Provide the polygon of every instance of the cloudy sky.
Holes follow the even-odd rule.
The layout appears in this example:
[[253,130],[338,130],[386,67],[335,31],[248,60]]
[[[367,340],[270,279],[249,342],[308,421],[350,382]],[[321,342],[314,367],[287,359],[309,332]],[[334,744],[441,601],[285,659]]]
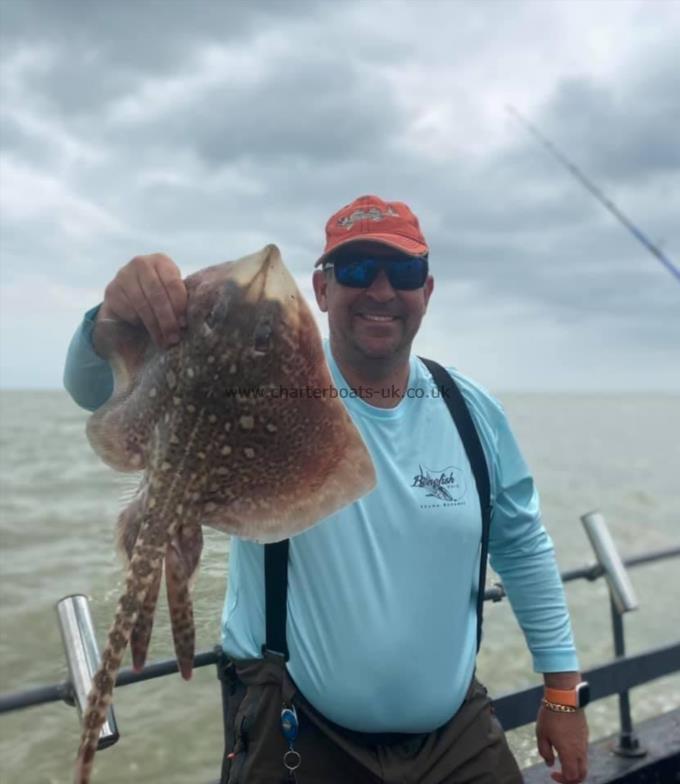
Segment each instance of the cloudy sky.
[[163,0],[103,2],[1,0],[1,305],[0,384],[4,387],[59,387],[67,343],[84,310],[97,302],[116,270],[135,255],[164,250],[187,274],[206,265],[240,256],[275,241],[308,297],[312,265],[323,244],[323,226],[331,212],[363,193],[407,201],[418,215],[431,247],[436,290],[416,347],[419,352],[458,367],[494,390],[680,389],[680,284],[505,112],[511,103],[568,154],[669,257],[680,266],[680,56],[680,3],[669,0],[590,2],[458,2],[454,0],[268,0]]

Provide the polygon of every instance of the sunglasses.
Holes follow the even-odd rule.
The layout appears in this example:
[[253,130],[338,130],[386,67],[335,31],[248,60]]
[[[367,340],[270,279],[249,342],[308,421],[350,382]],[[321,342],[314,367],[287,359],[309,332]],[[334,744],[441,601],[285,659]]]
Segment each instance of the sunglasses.
[[395,256],[391,258],[373,258],[353,255],[355,256],[338,257],[322,266],[324,270],[333,268],[336,281],[341,285],[352,288],[367,288],[371,286],[378,276],[382,269],[385,273],[391,286],[396,290],[415,290],[421,288],[427,279],[428,271],[428,256]]

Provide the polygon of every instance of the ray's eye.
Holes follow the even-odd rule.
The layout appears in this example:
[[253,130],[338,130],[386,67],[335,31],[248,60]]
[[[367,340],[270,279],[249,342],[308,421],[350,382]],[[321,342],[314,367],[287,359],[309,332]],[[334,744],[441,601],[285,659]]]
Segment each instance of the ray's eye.
[[204,320],[207,327],[211,330],[218,328],[224,320],[224,311],[226,310],[222,302],[218,301],[212,308],[205,318]]
[[234,298],[234,285],[230,280],[222,289],[217,291],[217,296],[213,303],[211,308],[205,318],[205,324],[212,330],[223,327],[228,318],[231,304]]
[[272,329],[270,321],[263,321],[256,326],[254,334],[254,350],[258,353],[265,353],[270,350],[272,341]]

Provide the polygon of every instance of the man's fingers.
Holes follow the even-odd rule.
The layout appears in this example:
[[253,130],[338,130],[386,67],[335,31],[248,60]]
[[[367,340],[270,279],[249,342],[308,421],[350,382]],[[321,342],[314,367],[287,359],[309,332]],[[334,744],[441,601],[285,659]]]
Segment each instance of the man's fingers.
[[113,281],[107,286],[100,314],[101,318],[115,318],[134,325],[142,323],[157,346],[166,347],[179,341],[180,329],[186,322],[187,294],[179,268],[169,257],[162,253],[136,257],[119,270]]
[[141,320],[134,307],[126,295],[117,277],[106,287],[104,294],[104,298],[99,315],[100,318],[121,320],[134,325],[140,324]]
[[161,348],[165,343],[165,338],[163,332],[160,327],[152,307],[141,289],[140,294],[135,299],[135,307],[144,326],[151,336],[154,343]]
[[156,254],[152,257],[153,267],[164,290],[174,314],[177,324],[181,327],[186,326],[186,317],[187,295],[186,288],[181,276],[181,272],[173,260],[164,254]]
[[165,288],[166,294],[170,302],[177,321],[180,327],[186,327],[187,294],[186,287],[180,276],[179,271],[176,267],[177,274],[169,276],[162,274],[163,269],[159,269],[159,275],[161,282]]
[[570,778],[564,775],[564,773],[559,772],[555,772],[550,774],[551,778],[559,784],[579,784],[585,779],[581,778]]
[[179,340],[180,325],[166,288],[162,281],[155,264],[151,264],[139,268],[138,283],[144,299],[144,309],[146,313],[151,312],[157,329],[160,333],[160,339],[156,341],[158,345],[165,346],[175,343]]
[[537,745],[539,753],[549,767],[554,764],[555,758],[552,744],[544,737],[537,737]]
[[578,763],[577,759],[569,758],[564,759],[560,758],[561,767],[561,771],[563,779],[566,784],[575,784],[580,781]]
[[580,758],[574,762],[570,760],[566,762],[560,760],[562,770],[553,772],[550,775],[552,779],[560,784],[579,784],[585,780],[587,773],[587,765],[585,760]]
[[142,265],[136,266],[136,259],[120,272],[116,279],[120,286],[120,295],[128,302],[128,307],[135,315],[134,320],[130,320],[130,323],[137,323],[141,321],[156,345],[163,346],[164,338],[153,309],[148,301],[140,280],[146,274]]

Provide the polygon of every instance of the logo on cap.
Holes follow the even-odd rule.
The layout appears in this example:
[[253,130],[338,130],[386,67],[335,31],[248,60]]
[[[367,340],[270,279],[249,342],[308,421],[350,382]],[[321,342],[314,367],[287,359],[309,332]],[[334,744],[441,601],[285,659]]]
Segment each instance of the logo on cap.
[[388,217],[399,217],[397,212],[389,205],[385,213],[377,207],[372,207],[367,210],[360,209],[356,210],[349,215],[338,219],[339,224],[349,231],[356,222],[366,219],[374,222],[378,222]]

